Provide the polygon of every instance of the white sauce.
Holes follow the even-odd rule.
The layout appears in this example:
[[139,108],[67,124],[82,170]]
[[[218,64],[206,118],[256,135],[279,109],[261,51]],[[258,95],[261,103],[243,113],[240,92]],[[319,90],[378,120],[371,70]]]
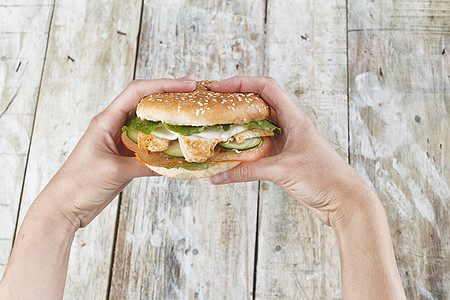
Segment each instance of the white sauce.
[[178,138],[178,134],[167,129],[167,128],[163,126],[159,126],[154,129],[153,129],[151,133],[156,136],[160,138],[163,138],[171,140],[175,140]]
[[[225,141],[236,134],[247,130],[247,128],[243,126],[239,125],[233,125],[229,131],[225,131],[221,128],[214,130],[207,128],[205,128],[203,132],[189,136],[189,139],[193,140],[201,138],[206,139],[218,139],[221,141]],[[152,134],[160,138],[166,138],[164,139],[174,140],[178,138],[179,134],[176,133],[167,129],[166,127],[161,126],[156,128],[152,131]]]
[[241,132],[247,130],[247,128],[243,126],[239,125],[233,125],[229,131],[225,131],[221,128],[217,129],[219,130],[214,130],[206,128],[205,129],[202,133],[196,134],[194,134],[190,137],[198,138],[213,139],[217,138],[222,141],[225,141],[236,134]]

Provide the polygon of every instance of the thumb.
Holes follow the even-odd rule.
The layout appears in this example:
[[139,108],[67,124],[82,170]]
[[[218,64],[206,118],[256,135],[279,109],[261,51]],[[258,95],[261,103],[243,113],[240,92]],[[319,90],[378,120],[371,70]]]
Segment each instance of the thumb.
[[131,180],[137,177],[152,176],[157,176],[158,174],[154,172],[143,163],[142,163],[135,157],[120,157],[120,164],[124,167],[120,169],[122,169],[124,173],[122,173],[126,180]]
[[210,182],[214,184],[223,184],[237,182],[245,182],[252,181],[263,180],[262,174],[266,173],[262,169],[260,165],[258,168],[258,164],[252,163],[242,163],[234,168],[225,172],[217,174],[211,177],[210,178]]

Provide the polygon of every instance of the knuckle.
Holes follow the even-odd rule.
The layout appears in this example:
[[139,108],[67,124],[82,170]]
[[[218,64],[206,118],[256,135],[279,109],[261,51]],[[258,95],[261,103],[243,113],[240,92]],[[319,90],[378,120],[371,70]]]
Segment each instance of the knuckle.
[[277,85],[277,81],[272,77],[268,76],[269,77],[265,77],[266,84],[271,85]]
[[89,127],[94,128],[105,128],[108,123],[108,118],[104,111],[102,112],[93,117],[90,122]]
[[92,126],[96,126],[94,127],[101,125],[99,124],[103,123],[103,116],[101,112],[100,114],[98,114],[92,118],[90,124]]
[[129,87],[134,88],[140,84],[141,80],[137,79],[132,80],[129,84]]
[[141,81],[143,80],[136,79],[132,81],[128,84],[127,89],[129,89],[133,91],[138,91],[140,86],[141,86]]
[[247,181],[251,180],[252,176],[252,172],[248,165],[249,164],[243,163],[238,167],[236,171],[238,179],[242,181]]

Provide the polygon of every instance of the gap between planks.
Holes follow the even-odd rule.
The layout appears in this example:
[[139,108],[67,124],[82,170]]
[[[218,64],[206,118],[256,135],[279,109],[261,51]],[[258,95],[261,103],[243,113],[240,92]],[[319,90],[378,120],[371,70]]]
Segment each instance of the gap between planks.
[[18,233],[19,219],[21,208],[22,201],[23,197],[24,188],[28,166],[30,151],[34,133],[36,118],[40,97],[40,93],[42,84],[44,69],[46,65],[46,61],[48,53],[48,48],[53,20],[55,8],[55,0],[53,3],[53,8],[51,13],[49,25],[46,45],[44,59],[41,72],[40,77],[39,87],[37,93],[36,105],[35,106],[31,132],[27,151],[26,155],[25,164],[24,174],[22,180],[22,186],[19,199],[17,212],[15,225],[14,232],[12,237],[12,241],[10,253],[11,253],[14,246],[15,241],[17,233]]
[[[118,233],[118,229],[120,222],[120,214],[122,199],[123,192],[120,192],[118,199],[118,204],[116,218],[112,247],[111,252],[111,256],[110,267],[108,277],[106,296],[105,298],[109,300],[110,298],[111,287],[113,275],[115,258],[115,253]],[[145,0],[141,0],[140,17],[139,26],[136,43],[135,60],[134,65],[133,76],[133,80],[136,79],[136,75],[138,60],[139,49],[140,43],[142,23],[143,18],[144,4]]]
[[[258,257],[259,236],[260,216],[259,218],[260,212],[260,201],[261,185],[261,181],[258,181],[257,197],[256,208],[256,215],[255,238],[254,256],[253,267],[253,284],[251,294],[251,298],[254,300],[256,299],[257,279]],[[264,19],[264,29],[263,36],[264,34],[263,57],[263,64],[262,68],[263,76],[267,76],[265,67],[266,63],[266,58],[267,36],[267,25],[269,5],[269,0],[265,0]]]
[[346,74],[347,80],[346,84],[347,104],[347,160],[349,165],[351,165],[351,143],[350,136],[351,138],[350,131],[350,84],[349,82],[350,78],[349,73],[350,69],[349,64],[349,37],[348,39],[349,33],[349,25],[348,4],[348,0],[346,0]]

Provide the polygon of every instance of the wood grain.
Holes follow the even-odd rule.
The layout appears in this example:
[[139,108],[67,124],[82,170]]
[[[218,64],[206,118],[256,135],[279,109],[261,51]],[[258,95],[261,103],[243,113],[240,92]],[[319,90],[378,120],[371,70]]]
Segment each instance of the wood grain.
[[[237,184],[216,187],[211,185],[207,179],[194,181],[178,181],[165,178],[135,180],[123,193],[111,291],[111,299],[250,299],[253,292],[253,283],[257,198],[257,183]],[[264,1],[219,2],[215,1],[172,1],[163,2],[145,1],[136,74],[138,78],[177,77],[192,73],[199,79],[218,79],[237,74],[260,75],[263,71]]]
[[[138,78],[178,77],[192,72],[199,79],[220,79],[239,74],[273,76],[322,131],[341,155],[345,156],[379,195],[386,210],[402,279],[409,299],[450,299],[449,254],[450,144],[450,5],[449,1],[411,0],[352,1],[333,1],[231,1],[191,0],[145,1],[141,20],[141,1],[3,0],[0,6],[0,235],[0,278],[8,260],[20,206],[19,225],[32,201],[67,157],[92,118],[132,79],[135,70]],[[341,298],[338,254],[332,231],[274,185],[266,182],[233,185],[214,187],[204,180],[190,182],[153,178],[135,180],[124,192],[120,208],[117,200],[90,225],[77,234],[72,251],[65,295],[67,299],[143,299],[151,298],[228,299],[318,299]],[[120,216],[117,240],[113,246],[116,218]],[[110,287],[108,279],[113,271]]]
[[1,184],[0,197],[0,276],[1,279],[9,257],[13,240],[18,212],[33,124],[35,110],[47,43],[48,34],[53,7],[53,0],[46,1],[8,1],[0,6],[0,180]]
[[381,1],[373,4],[357,1],[349,1],[349,28],[350,104],[351,162],[378,193],[386,210],[390,225],[399,269],[408,299],[446,299],[450,297],[449,273],[450,263],[448,201],[450,197],[449,151],[450,141],[450,86],[449,81],[450,59],[446,49],[450,46],[450,24],[449,19],[450,3],[446,1]]
[[[132,80],[141,2],[128,0],[126,4],[107,1],[69,1],[61,0],[56,2],[38,104],[20,213],[21,220],[35,197],[65,160],[87,127],[91,118],[100,111]],[[117,201],[112,204],[88,227],[78,232],[72,248],[65,293],[66,299],[104,299],[107,293],[117,208]]]
[[[347,101],[346,90],[347,86],[346,45],[346,12],[345,1],[306,1],[268,1],[266,53],[266,67],[265,74],[274,77],[288,93],[296,104],[310,116],[319,130],[325,134],[340,154],[347,157]],[[256,289],[256,299],[331,299],[340,297],[340,282],[339,259],[333,231],[321,223],[313,215],[287,195],[276,185],[264,181],[261,186],[260,195],[260,203]]]

